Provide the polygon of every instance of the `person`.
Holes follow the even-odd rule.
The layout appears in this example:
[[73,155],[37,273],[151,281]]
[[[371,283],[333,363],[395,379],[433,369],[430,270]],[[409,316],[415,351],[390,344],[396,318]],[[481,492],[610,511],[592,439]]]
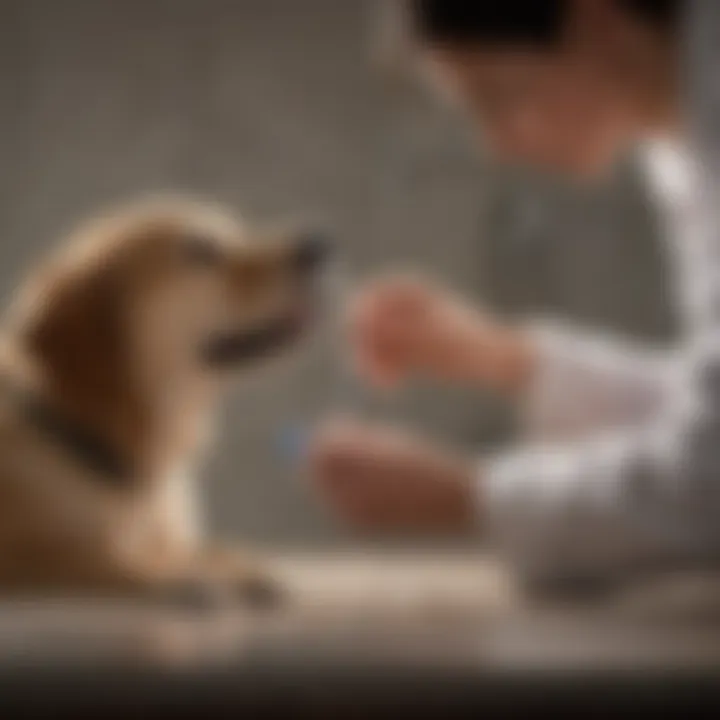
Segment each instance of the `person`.
[[640,573],[715,563],[720,544],[720,218],[713,197],[720,174],[720,89],[715,68],[720,57],[720,3],[713,0],[505,0],[500,3],[451,0],[412,0],[405,3],[425,75],[451,104],[469,116],[485,149],[503,159],[567,173],[582,179],[597,177],[631,146],[638,146],[665,219],[678,277],[678,298],[685,308],[685,336],[673,352],[635,348],[546,317],[509,326],[424,277],[384,276],[365,285],[349,310],[352,348],[360,373],[388,390],[421,374],[448,381],[499,389],[520,405],[525,435],[517,447],[482,458],[465,458],[397,428],[366,425],[356,420],[329,421],[315,433],[310,454],[312,484],[322,500],[344,519],[363,529],[452,533],[476,527],[528,582],[609,581]]

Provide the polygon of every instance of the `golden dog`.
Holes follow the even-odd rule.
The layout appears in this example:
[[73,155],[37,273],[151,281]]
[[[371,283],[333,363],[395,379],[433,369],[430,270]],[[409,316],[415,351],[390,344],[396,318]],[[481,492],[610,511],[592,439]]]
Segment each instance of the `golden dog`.
[[317,235],[292,231],[265,232],[245,226],[220,208],[177,197],[152,200],[96,218],[81,228],[22,288],[7,318],[0,355],[0,592],[97,592],[152,595],[189,589],[257,599],[273,599],[278,588],[262,568],[238,552],[213,549],[203,544],[190,484],[195,462],[206,441],[213,410],[233,371],[260,363],[295,344],[312,322],[318,277],[327,247]]

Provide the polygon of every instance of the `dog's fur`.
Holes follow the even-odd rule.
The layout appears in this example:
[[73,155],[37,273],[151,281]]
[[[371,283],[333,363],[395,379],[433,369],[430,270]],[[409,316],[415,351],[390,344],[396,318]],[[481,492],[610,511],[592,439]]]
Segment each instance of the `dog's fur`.
[[[183,198],[161,198],[108,213],[82,226],[22,287],[8,314],[1,342],[0,384],[0,592],[33,591],[153,593],[197,583],[238,592],[271,589],[272,580],[250,559],[237,552],[212,550],[203,543],[188,482],[208,434],[208,421],[232,371],[243,371],[292,344],[307,326],[313,280],[294,263],[299,236],[291,231],[262,232],[245,226],[219,208]],[[126,477],[108,479],[20,412],[24,394],[38,399],[70,422],[91,430],[132,469]],[[249,348],[233,357],[233,334],[261,333],[282,320],[284,330]],[[221,353],[224,336],[229,352]]]

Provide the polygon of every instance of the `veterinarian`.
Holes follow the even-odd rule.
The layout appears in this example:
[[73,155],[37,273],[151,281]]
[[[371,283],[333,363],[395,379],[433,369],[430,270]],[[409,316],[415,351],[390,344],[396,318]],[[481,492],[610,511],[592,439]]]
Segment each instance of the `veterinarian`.
[[484,147],[502,158],[586,178],[602,174],[627,147],[639,144],[651,187],[657,195],[677,273],[678,299],[685,311],[686,336],[677,351],[665,355],[623,345],[546,319],[511,328],[428,281],[396,277],[380,279],[363,289],[351,311],[353,350],[365,377],[376,384],[396,385],[420,373],[444,380],[500,389],[521,405],[527,440],[514,451],[468,461],[399,430],[333,421],[316,434],[312,450],[313,478],[322,499],[344,518],[364,529],[456,532],[474,526],[531,581],[606,580],[640,572],[716,562],[720,549],[720,194],[720,2],[713,0],[509,0],[498,1],[412,0],[407,5],[428,79],[477,126]]

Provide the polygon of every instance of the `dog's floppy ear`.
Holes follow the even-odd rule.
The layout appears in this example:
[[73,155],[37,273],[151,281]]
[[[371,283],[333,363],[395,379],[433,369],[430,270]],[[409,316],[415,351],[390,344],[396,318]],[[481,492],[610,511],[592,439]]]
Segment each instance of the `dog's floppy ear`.
[[138,429],[138,409],[134,399],[126,326],[125,293],[121,274],[110,258],[102,258],[70,271],[49,273],[36,287],[32,313],[25,319],[24,345],[30,357],[38,366],[44,386],[61,409],[77,420],[93,427],[124,447],[131,442]]

